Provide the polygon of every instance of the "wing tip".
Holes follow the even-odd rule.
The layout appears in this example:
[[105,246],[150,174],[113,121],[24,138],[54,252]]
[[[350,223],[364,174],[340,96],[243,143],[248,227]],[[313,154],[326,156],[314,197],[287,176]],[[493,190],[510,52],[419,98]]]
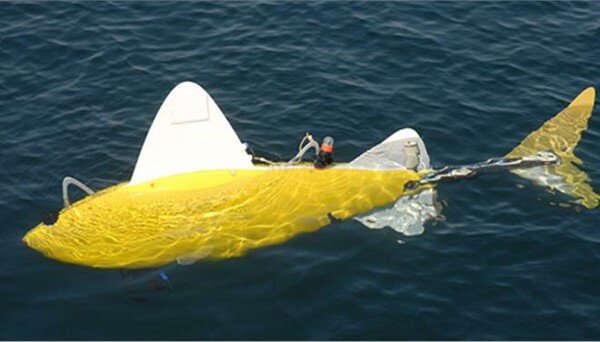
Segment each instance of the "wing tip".
[[595,102],[596,93],[595,88],[590,86],[584,90],[570,103],[568,107],[583,106],[593,106]]

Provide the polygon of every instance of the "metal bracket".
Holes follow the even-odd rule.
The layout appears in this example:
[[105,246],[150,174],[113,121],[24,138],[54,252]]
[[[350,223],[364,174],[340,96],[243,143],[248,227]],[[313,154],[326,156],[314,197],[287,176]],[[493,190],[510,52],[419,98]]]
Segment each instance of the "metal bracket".
[[404,189],[408,191],[413,190],[422,185],[428,185],[457,180],[472,178],[484,173],[502,170],[520,168],[528,168],[546,165],[555,165],[560,163],[560,157],[552,152],[539,152],[534,156],[529,156],[513,158],[492,158],[483,162],[459,166],[447,166],[426,175],[421,179],[417,181],[407,182]]

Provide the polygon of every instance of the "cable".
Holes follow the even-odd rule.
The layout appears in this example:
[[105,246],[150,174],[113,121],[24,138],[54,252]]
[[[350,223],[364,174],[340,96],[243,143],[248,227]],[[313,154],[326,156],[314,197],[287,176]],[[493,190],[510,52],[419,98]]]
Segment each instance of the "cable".
[[[304,155],[310,148],[314,148],[315,149],[315,153],[318,154],[320,148],[319,144],[315,141],[310,133],[306,133],[306,134],[301,141],[299,145],[299,151],[296,156],[289,160],[286,164],[292,164],[297,163],[301,160]],[[305,144],[307,145],[303,145],[306,140],[309,142]]]

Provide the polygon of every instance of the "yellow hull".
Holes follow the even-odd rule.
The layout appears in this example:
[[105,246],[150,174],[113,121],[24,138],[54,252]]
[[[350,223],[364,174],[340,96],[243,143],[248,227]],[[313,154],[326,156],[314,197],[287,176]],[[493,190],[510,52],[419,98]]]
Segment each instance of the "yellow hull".
[[220,259],[240,256],[252,249],[283,242],[301,233],[314,231],[331,223],[332,219],[345,219],[391,203],[403,195],[404,183],[420,178],[419,173],[403,170],[377,171],[337,168],[323,170],[302,167],[243,170],[204,171],[172,176],[133,186],[118,185],[88,197],[63,210],[53,226],[39,225],[24,237],[24,241],[31,247],[51,258],[66,262],[101,268],[133,268],[156,267],[176,261],[187,262],[203,258]]

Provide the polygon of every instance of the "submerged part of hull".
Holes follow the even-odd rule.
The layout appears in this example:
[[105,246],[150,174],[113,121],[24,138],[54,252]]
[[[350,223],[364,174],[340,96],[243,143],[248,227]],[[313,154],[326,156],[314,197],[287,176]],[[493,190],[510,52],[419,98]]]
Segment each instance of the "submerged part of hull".
[[574,164],[584,164],[581,160],[575,156],[574,151],[581,138],[582,132],[587,129],[594,105],[595,99],[595,89],[590,87],[585,90],[573,100],[569,106],[545,123],[542,127],[528,135],[522,142],[509,153],[505,157],[519,157],[533,155],[539,151],[552,151],[562,158],[560,165],[538,167],[529,169],[520,169],[511,171],[520,176],[532,180],[538,184],[571,196],[577,198],[576,202],[592,210],[599,205],[600,196],[596,194],[590,184],[590,177]]
[[301,233],[314,231],[336,220],[343,220],[379,207],[391,204],[401,196],[406,182],[419,179],[419,173],[405,170],[376,171],[335,168],[320,170],[309,168],[274,168],[270,169],[204,171],[169,177],[130,187],[120,185],[91,196],[63,210],[53,226],[40,225],[23,237],[26,244],[47,256],[65,262],[104,268],[132,268],[157,267],[177,260],[188,263],[201,258],[220,259],[240,256],[252,249],[283,242]]
[[412,195],[402,197],[392,206],[388,208],[378,209],[374,210],[368,214],[356,216],[355,219],[370,229],[380,229],[388,227],[399,233],[408,236],[421,235],[425,230],[425,224],[429,221],[439,219],[441,214],[441,204],[436,200],[437,194],[435,189],[431,188]]

